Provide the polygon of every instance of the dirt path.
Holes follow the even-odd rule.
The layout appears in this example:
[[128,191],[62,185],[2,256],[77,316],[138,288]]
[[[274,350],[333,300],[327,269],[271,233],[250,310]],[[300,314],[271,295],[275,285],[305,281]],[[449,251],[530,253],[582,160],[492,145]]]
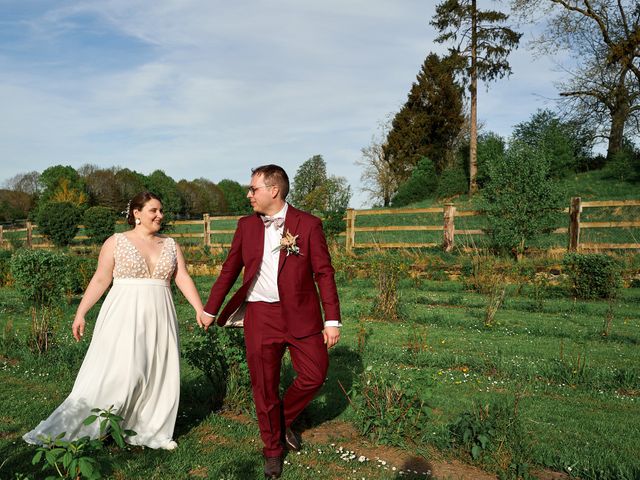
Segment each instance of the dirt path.
[[[419,454],[414,454],[398,448],[377,445],[373,445],[363,438],[351,424],[340,421],[332,421],[303,431],[302,436],[305,444],[325,448],[329,446],[343,456],[356,459],[363,456],[370,462],[378,464],[385,470],[395,473],[399,477],[412,475],[435,480],[497,480],[497,476],[457,460],[449,460],[441,458],[434,452],[433,457],[427,458]],[[563,473],[544,470],[531,472],[538,480],[569,480],[569,476]],[[222,415],[243,423],[251,423],[254,421],[247,416],[227,413]]]

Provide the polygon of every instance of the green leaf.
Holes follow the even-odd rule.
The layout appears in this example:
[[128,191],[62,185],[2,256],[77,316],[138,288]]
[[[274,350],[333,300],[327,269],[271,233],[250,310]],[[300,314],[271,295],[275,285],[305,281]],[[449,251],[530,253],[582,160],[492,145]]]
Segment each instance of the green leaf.
[[478,445],[474,445],[472,448],[471,453],[474,460],[475,460],[480,456],[481,452],[481,447]]
[[83,425],[89,425],[95,421],[98,417],[97,415],[90,415],[83,421]]
[[39,449],[36,453],[32,459],[32,465],[34,465],[40,462],[42,458],[44,451]]

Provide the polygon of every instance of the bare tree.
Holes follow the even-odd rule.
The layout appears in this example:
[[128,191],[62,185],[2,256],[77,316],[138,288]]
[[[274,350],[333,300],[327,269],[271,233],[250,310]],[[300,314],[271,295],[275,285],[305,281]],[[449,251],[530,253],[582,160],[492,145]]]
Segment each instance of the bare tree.
[[38,171],[30,171],[32,172],[22,173],[16,175],[5,182],[6,188],[10,190],[25,193],[31,195],[37,195],[41,190],[39,181],[40,175]]
[[399,181],[385,154],[385,144],[390,128],[390,119],[385,122],[381,122],[379,126],[379,134],[372,136],[371,143],[367,146],[361,149],[362,157],[354,163],[363,168],[361,175],[362,186],[360,187],[361,191],[368,193],[370,199],[374,204],[378,203],[387,208],[390,204],[391,198],[397,190],[399,185]]
[[598,137],[608,142],[607,159],[612,158],[622,147],[626,129],[631,133],[639,133],[640,85],[640,5],[634,0],[512,0],[512,6],[522,19],[537,22],[542,17],[548,22],[544,33],[533,44],[544,53],[554,53],[561,49],[569,52],[576,66],[566,69],[569,79],[559,83],[561,105],[570,118],[577,119],[592,126]]

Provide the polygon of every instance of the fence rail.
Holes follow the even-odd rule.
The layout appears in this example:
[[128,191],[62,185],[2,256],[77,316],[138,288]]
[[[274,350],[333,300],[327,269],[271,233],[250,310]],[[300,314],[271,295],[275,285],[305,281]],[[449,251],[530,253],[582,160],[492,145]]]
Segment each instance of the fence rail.
[[[446,251],[450,251],[455,247],[456,236],[487,235],[483,228],[456,228],[456,218],[482,216],[484,212],[477,210],[458,210],[453,203],[447,203],[442,208],[392,209],[365,210],[347,209],[346,216],[345,247],[349,253],[355,249],[378,248],[390,249],[399,248],[424,248],[441,247]],[[596,229],[600,228],[621,229],[640,228],[640,220],[608,221],[597,221],[585,222],[580,219],[584,208],[592,208],[615,207],[619,208],[640,206],[640,200],[596,201],[582,202],[580,197],[573,197],[569,207],[563,210],[568,214],[568,227],[555,228],[551,233],[567,235],[567,247],[569,251],[618,249],[640,249],[640,243],[634,242],[615,243],[607,242],[580,242],[581,229]],[[201,226],[201,231],[173,231],[170,235],[177,238],[188,239],[200,239],[202,246],[215,246],[228,249],[235,228],[212,228],[212,223],[237,221],[242,216],[212,216],[204,214],[202,220],[186,220],[173,222],[174,230],[197,226]],[[400,215],[433,214],[442,213],[443,222],[438,225],[408,225],[356,226],[357,218],[384,215]],[[409,242],[401,241],[380,242],[376,241],[357,241],[356,233],[379,233],[382,232],[442,232],[442,242],[432,241]],[[37,225],[27,221],[24,228],[6,228],[0,224],[0,249],[11,241],[6,237],[19,234],[29,248],[50,248],[51,244],[39,241],[44,238],[42,234],[36,233]],[[85,234],[79,234],[74,239],[79,241],[89,239]],[[217,237],[219,241],[212,241],[212,237]]]
[[[484,212],[477,210],[458,210],[453,203],[447,203],[441,208],[362,210],[348,209],[346,215],[346,251],[351,252],[357,248],[404,248],[441,247],[446,251],[450,251],[454,248],[456,236],[463,235],[487,235],[486,231],[481,228],[456,228],[455,220],[459,217],[467,217],[482,216]],[[607,249],[640,249],[640,243],[614,243],[580,242],[580,229],[617,228],[640,228],[640,220],[620,221],[601,221],[583,222],[580,217],[584,208],[620,207],[640,206],[640,200],[611,200],[582,202],[581,197],[573,197],[569,207],[562,210],[568,214],[568,227],[555,228],[551,233],[568,235],[567,246],[568,251]],[[438,225],[397,225],[375,226],[357,226],[357,219],[364,216],[381,215],[421,214],[422,213],[442,213],[443,222]],[[366,232],[370,233],[389,232],[395,231],[410,232],[442,231],[442,242],[368,242],[357,241],[356,234]]]

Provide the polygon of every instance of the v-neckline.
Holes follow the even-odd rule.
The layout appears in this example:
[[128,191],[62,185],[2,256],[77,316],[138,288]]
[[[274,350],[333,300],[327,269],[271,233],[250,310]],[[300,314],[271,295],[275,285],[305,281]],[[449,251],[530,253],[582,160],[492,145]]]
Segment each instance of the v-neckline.
[[149,278],[152,278],[163,254],[167,240],[166,237],[163,241],[162,245],[158,259],[153,268],[153,271],[151,270],[147,261],[144,256],[133,242],[128,238],[126,234],[123,233],[123,235],[129,244],[133,246],[134,249],[139,256],[142,260],[146,267]]

